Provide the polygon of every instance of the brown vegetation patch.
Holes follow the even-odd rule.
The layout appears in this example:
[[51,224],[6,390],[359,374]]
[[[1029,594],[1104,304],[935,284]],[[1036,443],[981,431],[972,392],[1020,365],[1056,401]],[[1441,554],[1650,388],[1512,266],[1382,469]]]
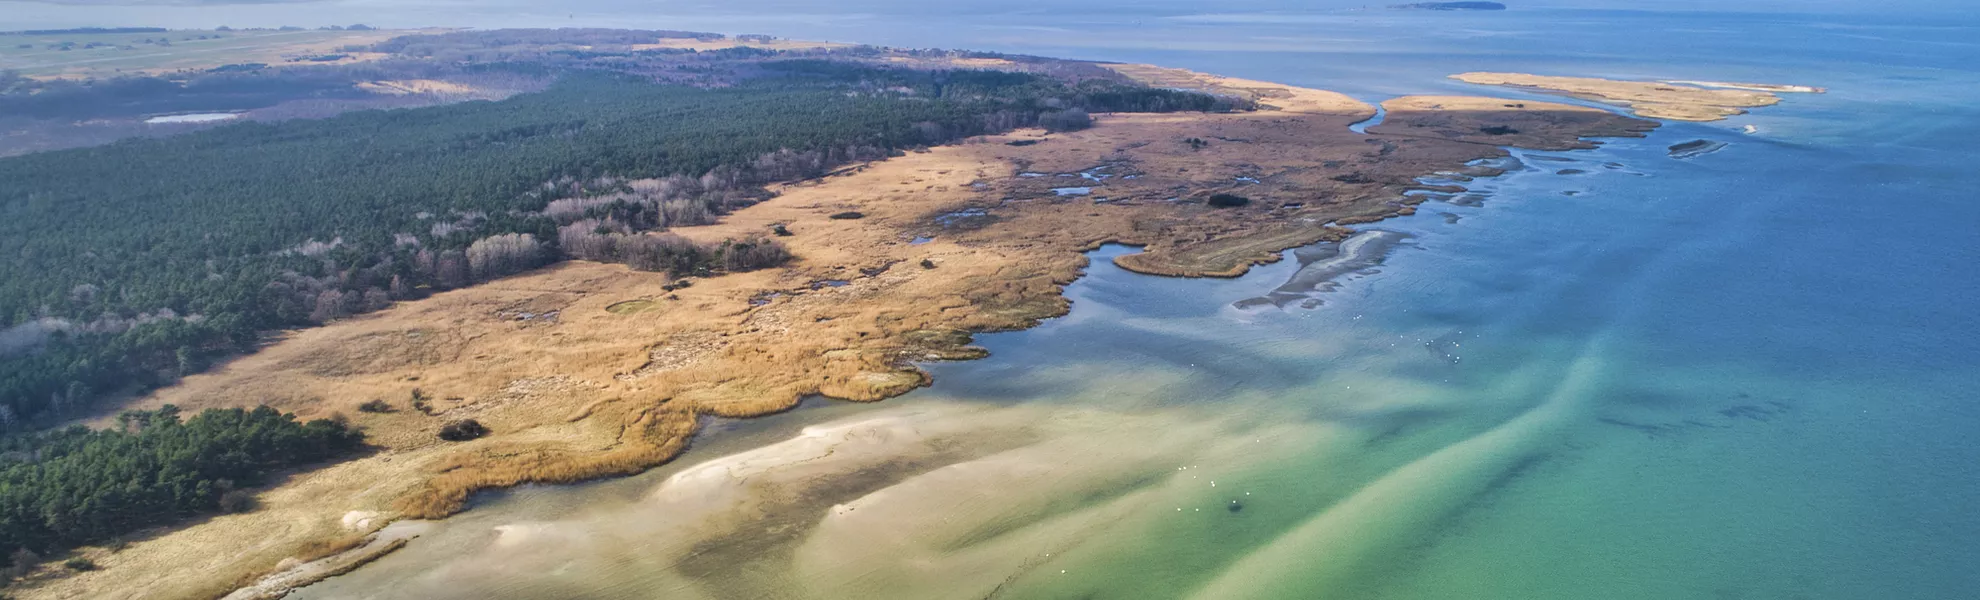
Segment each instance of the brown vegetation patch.
[[414,329],[363,332],[326,343],[318,351],[291,357],[281,366],[320,376],[335,377],[386,372],[412,366],[440,365],[458,360],[463,341],[458,333],[437,328],[418,328]]

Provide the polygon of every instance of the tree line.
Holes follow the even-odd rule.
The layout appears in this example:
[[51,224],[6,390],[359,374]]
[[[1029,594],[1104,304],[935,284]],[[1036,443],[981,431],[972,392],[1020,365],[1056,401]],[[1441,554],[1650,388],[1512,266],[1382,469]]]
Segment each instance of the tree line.
[[339,421],[319,420],[304,422],[265,406],[251,410],[215,408],[181,421],[178,408],[168,405],[157,410],[123,412],[118,429],[94,430],[78,426],[36,435],[13,435],[0,440],[0,545],[18,572],[45,556],[84,544],[106,542],[148,527],[167,524],[196,515],[244,511],[254,507],[248,487],[259,485],[272,473],[287,468],[347,456],[362,447],[362,435]]

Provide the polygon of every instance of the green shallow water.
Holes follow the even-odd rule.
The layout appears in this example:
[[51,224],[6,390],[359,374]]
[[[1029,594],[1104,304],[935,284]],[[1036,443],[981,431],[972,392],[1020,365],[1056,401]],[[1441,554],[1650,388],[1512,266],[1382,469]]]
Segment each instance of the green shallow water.
[[[1535,10],[1514,15],[1352,15],[1283,11],[1148,19],[1080,13],[1080,44],[1011,33],[1037,17],[1020,13],[953,17],[954,45],[1158,63],[1349,91],[1373,100],[1392,94],[1482,91],[1441,79],[1444,73],[1489,68],[1570,74],[1770,81],[1830,87],[1724,123],[1674,125],[1593,151],[1521,154],[1529,169],[1472,184],[1483,205],[1426,204],[1420,215],[1375,226],[1410,236],[1377,264],[1361,265],[1310,308],[1236,308],[1299,278],[1297,257],[1228,281],[1153,279],[1113,269],[1103,248],[1088,275],[1070,289],[1074,312],[1030,331],[981,336],[990,359],[930,366],[934,387],[874,406],[819,401],[764,420],[714,423],[683,460],[637,477],[570,487],[530,487],[481,497],[474,508],[377,563],[298,592],[296,598],[985,598],[1764,599],[1971,598],[1980,588],[1979,446],[1980,322],[1969,311],[1980,287],[1970,160],[1980,135],[1980,55],[1969,19]],[[1731,142],[1724,150],[1683,161],[1665,147],[1695,139]],[[872,42],[914,45],[925,32],[868,26]],[[1178,51],[1162,40],[1209,32],[1227,43]],[[1662,37],[1602,35],[1619,30],[1663,31]]]

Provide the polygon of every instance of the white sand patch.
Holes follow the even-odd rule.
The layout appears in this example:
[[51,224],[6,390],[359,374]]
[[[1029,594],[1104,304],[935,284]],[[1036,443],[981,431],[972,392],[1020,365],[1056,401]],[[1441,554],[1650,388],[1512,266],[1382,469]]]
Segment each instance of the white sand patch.
[[346,513],[341,519],[341,524],[345,529],[353,531],[367,531],[373,526],[380,515],[378,512],[353,510]]
[[285,567],[263,577],[251,585],[240,588],[225,596],[223,600],[254,600],[283,597],[297,588],[343,573],[400,548],[432,527],[432,522],[408,520],[395,522],[381,529],[356,548],[308,562],[286,560],[281,563]]
[[1825,88],[1802,85],[1726,82],[1694,80],[1668,80],[1663,83],[1697,86],[1698,87],[1786,93],[1826,93]]

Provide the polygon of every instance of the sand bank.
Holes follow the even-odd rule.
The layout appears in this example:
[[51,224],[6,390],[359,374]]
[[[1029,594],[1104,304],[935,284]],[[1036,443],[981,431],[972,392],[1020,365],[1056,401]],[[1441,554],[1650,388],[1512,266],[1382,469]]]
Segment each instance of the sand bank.
[[1575,97],[1628,107],[1638,116],[1684,121],[1714,121],[1744,113],[1747,108],[1768,106],[1781,102],[1776,92],[1821,93],[1823,89],[1809,86],[1691,81],[1663,81],[1659,82],[1627,81],[1594,78],[1549,76],[1515,73],[1468,72],[1450,76],[1469,83],[1514,87],[1562,93]]
[[[1236,482],[1249,468],[1350,441],[1327,441],[1344,434],[1321,425],[1244,422],[1174,409],[1122,411],[1033,405],[990,407],[933,400],[887,408],[809,428],[793,438],[688,467],[657,485],[639,501],[562,520],[495,524],[493,538],[460,549],[463,555],[401,582],[381,597],[580,597],[599,584],[619,589],[660,590],[679,598],[895,598],[982,597],[1014,578],[1049,567],[1056,571],[1085,543],[1105,543],[1117,530],[1162,527],[1184,518],[1204,524],[1233,521],[1226,504],[1244,495]],[[1211,483],[1221,477],[1235,478],[1220,489]]]
[[1284,284],[1264,296],[1240,301],[1236,305],[1243,308],[1271,305],[1282,308],[1296,303],[1310,309],[1321,304],[1323,294],[1337,288],[1347,275],[1372,271],[1397,246],[1407,239],[1407,235],[1390,231],[1369,230],[1360,232],[1340,242],[1318,244],[1295,251],[1295,256],[1301,263],[1300,269]]

